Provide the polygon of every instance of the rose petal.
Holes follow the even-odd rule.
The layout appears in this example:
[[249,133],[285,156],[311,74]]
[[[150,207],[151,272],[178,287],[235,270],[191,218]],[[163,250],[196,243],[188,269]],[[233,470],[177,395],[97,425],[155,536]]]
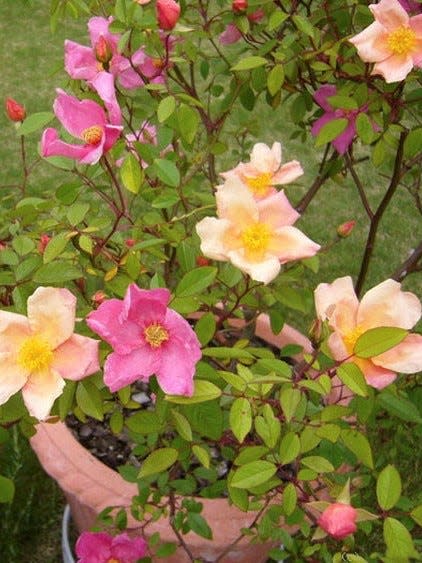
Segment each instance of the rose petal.
[[25,404],[30,414],[40,420],[44,420],[48,416],[56,398],[60,396],[65,385],[63,378],[57,373],[52,370],[41,372],[36,372],[31,374],[22,390],[22,396]]
[[16,363],[16,359],[10,354],[2,352],[0,354],[0,405],[4,404],[8,399],[22,388],[26,383],[29,374]]
[[402,373],[416,373],[422,370],[422,335],[418,334],[408,334],[402,342],[382,354],[372,358],[373,363],[387,369]]
[[99,341],[83,336],[74,333],[70,338],[55,350],[53,361],[51,366],[54,371],[59,373],[63,378],[71,380],[79,380],[98,371],[100,367],[99,364],[98,351]]
[[82,138],[83,131],[92,126],[99,126],[103,127],[106,123],[106,118],[104,110],[95,102],[91,100],[85,99],[81,101],[74,97],[65,93],[62,89],[57,89],[57,96],[54,103],[54,111],[58,119],[70,134],[76,137]]
[[160,369],[161,356],[158,352],[146,345],[141,348],[139,348],[126,355],[122,355],[115,353],[111,353],[107,358],[104,365],[104,382],[113,393],[137,380],[146,381],[155,373]]

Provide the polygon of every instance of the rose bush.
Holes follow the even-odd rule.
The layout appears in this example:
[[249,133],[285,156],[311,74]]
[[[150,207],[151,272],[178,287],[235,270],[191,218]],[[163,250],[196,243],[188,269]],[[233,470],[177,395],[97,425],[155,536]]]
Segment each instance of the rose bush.
[[[30,437],[39,421],[90,417],[129,437],[134,451],[120,473],[139,487],[130,513],[139,520],[140,540],[127,538],[125,510],[111,511],[98,520],[103,532],[81,535],[75,550],[81,561],[90,562],[96,549],[100,561],[153,560],[171,555],[175,547],[148,533],[151,519],[169,518],[180,548],[194,561],[184,538],[190,530],[212,542],[213,531],[193,497],[223,498],[241,510],[258,512],[252,524],[233,538],[233,546],[243,539],[269,543],[268,557],[310,561],[405,561],[418,558],[414,527],[422,522],[422,505],[403,488],[398,459],[390,460],[378,451],[378,428],[411,427],[421,423],[413,375],[422,370],[421,304],[418,295],[403,288],[421,271],[422,243],[415,237],[406,256],[388,255],[389,279],[382,279],[374,269],[372,288],[367,279],[387,207],[396,205],[398,191],[406,189],[421,212],[420,178],[422,154],[420,121],[422,18],[415,3],[383,0],[375,4],[313,1],[209,2],[78,0],[71,8],[89,15],[87,46],[68,39],[64,47],[64,80],[51,111],[27,114],[23,105],[8,97],[6,113],[15,124],[23,149],[27,135],[40,135],[40,155],[69,178],[45,193],[30,182],[30,155],[21,150],[24,182],[5,205],[0,257],[2,282],[0,321],[0,423],[6,431],[16,425]],[[355,217],[311,236],[304,212],[326,186],[338,184],[336,204],[348,214],[344,177],[358,194],[368,230],[354,282],[349,274],[316,282],[320,264],[357,230]],[[253,336],[255,325],[264,313],[275,336],[282,334],[286,318],[303,329],[314,317],[307,351],[291,343],[280,351]],[[289,134],[300,140],[306,154],[281,155]],[[55,26],[67,16],[68,2],[52,2],[52,21]],[[286,104],[291,122],[278,132],[271,125]],[[375,176],[376,189],[365,182],[368,168]],[[49,124],[55,117],[65,129],[61,133]],[[11,482],[2,476],[0,486],[10,492]],[[289,536],[285,524],[299,530]]]

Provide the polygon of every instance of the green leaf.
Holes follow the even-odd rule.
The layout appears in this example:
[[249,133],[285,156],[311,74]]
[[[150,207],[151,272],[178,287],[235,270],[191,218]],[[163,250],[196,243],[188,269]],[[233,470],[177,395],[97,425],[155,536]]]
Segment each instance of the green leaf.
[[384,531],[384,539],[387,546],[387,557],[398,563],[405,563],[409,558],[414,557],[420,559],[414,547],[412,539],[410,534],[406,527],[399,521],[391,517],[387,517],[384,522],[383,533]]
[[307,467],[319,473],[323,473],[330,472],[334,471],[334,467],[328,460],[321,456],[309,456],[301,459],[301,463]]
[[15,486],[12,480],[0,474],[0,503],[9,503],[13,501],[15,490]]
[[45,265],[52,261],[63,252],[69,240],[69,233],[65,232],[62,232],[57,235],[51,238],[46,247],[43,254],[43,261]]
[[194,382],[194,393],[192,397],[188,397],[175,395],[166,395],[165,398],[167,401],[178,404],[191,404],[204,402],[212,400],[220,397],[222,393],[221,389],[212,383],[204,380],[196,379]]
[[193,445],[192,447],[192,451],[199,461],[205,468],[209,468],[210,466],[210,456],[208,452],[205,448],[202,447],[197,445]]
[[234,66],[230,69],[233,71],[243,71],[253,69],[267,64],[267,60],[265,58],[258,56],[251,56],[245,58],[240,61]]
[[224,347],[210,347],[208,348],[204,348],[202,351],[203,356],[207,356],[216,358],[221,359],[225,359],[252,360],[253,356],[248,351],[241,348],[233,347],[234,348]]
[[314,37],[315,33],[315,30],[309,20],[299,15],[294,15],[292,18],[295,25],[296,25],[297,29],[310,37]]
[[341,437],[343,442],[347,448],[355,454],[359,461],[360,461],[369,468],[373,469],[374,467],[371,447],[367,438],[361,433],[355,430],[349,429],[343,429],[341,432]]
[[178,127],[181,134],[183,140],[187,142],[188,144],[192,144],[195,138],[200,120],[199,116],[197,111],[186,105],[182,104],[177,112]]
[[289,483],[284,489],[282,495],[282,505],[285,515],[289,516],[293,513],[296,507],[297,503],[297,492],[295,487],[293,483]]
[[384,510],[389,510],[395,506],[400,499],[402,488],[400,475],[396,468],[392,465],[387,465],[380,473],[377,480],[376,489],[377,498],[379,506]]
[[159,122],[162,123],[166,121],[174,112],[176,108],[176,99],[172,96],[168,96],[160,101],[157,110],[157,117]]
[[281,430],[281,426],[280,422],[274,413],[270,405],[266,404],[263,409],[263,416],[257,416],[255,419],[255,425],[256,431],[267,447],[271,449],[275,447],[279,440]]
[[171,161],[164,159],[158,159],[154,159],[154,167],[156,171],[158,178],[165,184],[171,187],[177,187],[180,183],[180,174],[178,169],[176,165]]
[[71,205],[66,214],[68,221],[73,227],[82,222],[86,215],[89,210],[90,206],[88,203],[81,203],[77,202]]
[[178,455],[178,449],[167,447],[159,448],[148,455],[142,463],[138,476],[138,478],[142,478],[151,475],[162,472],[169,468],[177,461]]
[[196,533],[196,534],[209,540],[213,539],[212,531],[203,517],[199,514],[195,512],[188,512],[187,519],[187,523],[192,531]]
[[82,411],[89,416],[101,421],[103,420],[103,401],[99,390],[92,381],[86,380],[78,383],[76,394],[76,400],[77,404]]
[[286,388],[281,391],[280,396],[280,403],[282,410],[287,422],[291,421],[301,400],[301,393],[298,389],[290,388]]
[[283,65],[277,63],[271,70],[268,74],[267,81],[267,88],[270,94],[273,96],[280,90],[284,82],[284,78],[285,78]]
[[142,410],[131,415],[127,417],[125,421],[126,425],[131,431],[136,433],[145,435],[158,433],[163,430],[163,423],[158,416],[156,412],[146,410]]
[[331,121],[323,125],[316,138],[315,146],[318,147],[330,142],[340,135],[346,128],[348,124],[348,120],[344,118],[339,118]]
[[55,116],[52,112],[37,112],[39,113],[34,113],[28,116],[17,130],[17,135],[26,135],[38,131],[46,126],[49,122],[53,120]]
[[258,460],[246,464],[242,466],[234,472],[230,485],[236,488],[246,489],[260,485],[269,480],[276,472],[277,468],[273,463],[263,460]]
[[234,435],[241,444],[250,431],[252,426],[252,417],[251,406],[249,402],[246,398],[237,398],[231,405],[229,417],[230,427]]
[[33,280],[35,283],[44,285],[49,284],[58,284],[83,277],[82,271],[76,266],[68,262],[60,261],[54,261],[53,263],[45,264],[36,272],[35,272]]
[[216,321],[214,315],[211,313],[206,313],[198,320],[195,326],[195,332],[202,346],[206,345],[211,341],[214,336],[216,329]]
[[296,459],[300,452],[301,447],[300,440],[297,434],[289,432],[281,440],[279,452],[280,462],[285,465],[291,462]]
[[377,403],[391,414],[405,421],[418,423],[422,423],[422,418],[419,413],[418,409],[414,403],[403,397],[394,395],[387,391],[379,394],[376,399]]
[[185,440],[189,442],[192,441],[193,435],[192,437],[192,432],[191,427],[186,417],[177,411],[173,409],[171,411],[171,415],[173,419],[176,429],[180,436]]
[[204,266],[203,267],[197,268],[185,274],[175,289],[175,295],[178,297],[186,297],[197,294],[210,286],[214,281],[218,271],[217,267]]
[[356,101],[352,98],[347,96],[338,95],[328,96],[329,103],[332,107],[349,110],[353,110],[358,109],[358,105]]
[[395,327],[378,327],[376,328],[370,329],[361,335],[357,340],[354,347],[354,354],[362,358],[368,358],[376,356],[385,352],[400,343],[407,335],[408,331],[404,329]]
[[363,373],[357,365],[353,363],[344,363],[337,368],[336,373],[340,380],[354,393],[360,396],[366,397],[368,394],[368,388]]
[[411,511],[410,515],[415,522],[420,526],[422,526],[422,504],[418,506]]
[[126,189],[132,193],[137,194],[139,191],[142,184],[143,178],[143,172],[139,162],[135,155],[129,152],[125,158],[122,164],[120,169],[120,173],[123,185]]
[[404,145],[404,155],[408,158],[412,158],[418,154],[422,149],[422,127],[414,129],[410,131],[405,140]]
[[356,121],[356,127],[357,133],[359,137],[364,144],[370,144],[374,140],[375,136],[373,125],[370,119],[366,113],[362,112],[358,114]]
[[16,253],[23,256],[31,252],[35,248],[35,244],[33,240],[28,237],[21,235],[15,237],[12,241],[12,246]]

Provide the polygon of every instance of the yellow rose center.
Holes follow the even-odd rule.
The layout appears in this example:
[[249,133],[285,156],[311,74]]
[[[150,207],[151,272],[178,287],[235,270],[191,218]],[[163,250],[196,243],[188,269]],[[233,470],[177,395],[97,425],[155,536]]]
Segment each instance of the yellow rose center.
[[412,52],[416,45],[416,35],[414,31],[408,27],[402,26],[397,29],[389,34],[387,41],[388,46],[392,53],[396,55],[407,55]]
[[262,173],[257,176],[253,177],[245,177],[244,181],[245,181],[247,185],[254,194],[258,196],[265,196],[267,192],[272,185],[271,183],[273,174],[269,173]]
[[112,558],[108,560],[107,563],[120,563],[120,560],[118,559]]
[[269,245],[271,234],[270,230],[265,223],[256,223],[245,229],[241,234],[241,240],[246,253],[247,258],[253,260],[258,260],[262,259]]
[[94,145],[98,144],[101,140],[103,133],[103,128],[97,124],[86,129],[82,132],[82,138],[86,143],[90,145]]
[[349,354],[353,354],[353,352],[356,342],[361,335],[367,330],[362,327],[358,325],[356,327],[347,333],[343,335],[343,341]]
[[53,353],[48,342],[44,338],[37,336],[31,336],[26,339],[20,349],[18,354],[17,363],[23,368],[30,373],[44,370],[50,366],[53,358]]
[[165,63],[164,62],[161,58],[153,58],[152,61],[153,66],[157,69],[161,70],[164,66]]
[[145,339],[152,348],[157,348],[161,346],[161,344],[169,339],[169,335],[167,330],[163,326],[158,323],[153,323],[147,327],[144,331],[144,335]]

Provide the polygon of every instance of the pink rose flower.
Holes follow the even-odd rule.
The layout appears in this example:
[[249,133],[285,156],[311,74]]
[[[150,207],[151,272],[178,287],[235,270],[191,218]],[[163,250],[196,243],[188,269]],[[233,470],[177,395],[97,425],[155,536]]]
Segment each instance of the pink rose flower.
[[409,12],[421,13],[422,11],[422,4],[416,1],[412,0],[399,0],[399,2],[404,9],[408,12],[411,13]]
[[[219,39],[220,43],[225,45],[232,44],[238,41],[243,37],[242,33],[234,23],[229,23],[224,31],[220,34]],[[252,24],[260,21],[265,15],[264,11],[261,9],[259,9],[247,15],[248,19]],[[240,11],[241,10],[235,10],[233,2],[233,12]]]
[[374,15],[375,21],[360,33],[349,40],[356,48],[361,59],[366,62],[375,62],[372,74],[379,74],[383,76],[387,83],[395,82],[404,80],[414,67],[422,67],[422,15],[410,17],[398,0],[382,0],[377,4],[370,4],[369,8]]
[[179,4],[173,0],[157,0],[156,7],[156,11],[158,22],[160,29],[168,31],[174,28],[180,16],[181,9]]
[[155,374],[164,393],[191,396],[193,392],[193,379],[196,364],[201,357],[200,344],[191,326],[181,315],[167,307],[171,293],[166,289],[143,290],[131,283],[123,300],[111,299],[105,301],[94,311],[89,314],[86,321],[89,327],[113,347],[113,351],[107,358],[104,368],[104,381],[113,393],[137,380],[146,381]]
[[348,123],[346,127],[332,142],[333,146],[337,151],[341,155],[345,154],[352,143],[356,133],[356,120],[359,114],[367,111],[367,106],[365,105],[355,110],[348,110],[332,107],[329,101],[329,98],[336,95],[337,91],[336,86],[327,84],[320,87],[314,94],[314,99],[317,103],[325,112],[320,118],[316,120],[312,127],[311,132],[316,137],[324,125],[336,119],[343,118],[347,119]]
[[90,532],[84,531],[78,538],[75,549],[77,558],[77,563],[109,563],[113,562],[120,563],[135,563],[141,558],[145,557],[147,553],[147,542],[141,537],[130,538],[127,533],[122,533],[113,537],[109,534],[105,532]]
[[315,255],[320,246],[308,238],[298,229],[292,226],[300,216],[290,204],[283,190],[258,201],[236,175],[226,179],[225,184],[219,187],[216,194],[218,218],[206,217],[196,225],[196,230],[201,240],[201,252],[206,256],[215,260],[228,261],[246,273],[253,279],[267,284],[277,276],[283,263]]
[[30,414],[41,421],[47,417],[55,400],[62,392],[66,379],[76,381],[99,371],[98,354],[98,340],[74,334],[76,299],[68,289],[48,287],[39,287],[27,300],[27,316],[0,310],[0,404],[4,404],[12,395],[21,390],[24,402]]
[[265,143],[256,143],[251,151],[250,163],[241,163],[231,170],[220,174],[226,179],[234,175],[240,178],[257,200],[262,199],[277,192],[274,186],[279,185],[283,185],[294,181],[303,174],[303,170],[298,160],[290,161],[282,165],[282,151],[280,142],[275,142],[270,149]]
[[353,361],[362,371],[368,384],[380,390],[396,379],[398,373],[415,373],[422,370],[422,335],[410,333],[397,345],[382,354],[366,359],[354,357],[353,352],[355,344],[360,335],[370,329],[378,327],[394,327],[410,329],[418,322],[422,313],[422,306],[417,296],[410,292],[403,292],[399,283],[390,279],[384,281],[367,292],[359,302],[353,287],[352,279],[348,276],[336,279],[332,284],[319,284],[315,291],[315,305],[318,318],[323,321],[327,320],[329,326],[333,331],[328,340],[328,346],[335,360],[342,361],[353,356]]
[[119,137],[123,128],[122,126],[110,123],[103,108],[94,101],[86,99],[81,101],[59,89],[53,108],[56,116],[68,132],[81,140],[84,144],[70,144],[60,140],[56,129],[48,128],[44,131],[41,142],[41,153],[43,157],[56,156],[62,156],[77,160],[83,164],[94,164],[112,147]]
[[322,529],[337,540],[341,540],[347,536],[354,533],[357,528],[356,524],[357,514],[357,510],[348,504],[338,503],[333,503],[324,510],[317,523]]
[[85,46],[69,40],[65,40],[65,69],[73,79],[86,80],[97,92],[105,104],[115,124],[120,123],[121,117],[115,90],[115,80],[117,79],[124,88],[131,89],[139,87],[143,84],[141,77],[132,67],[130,60],[118,52],[118,43],[121,35],[110,33],[108,29],[113,18],[93,17],[88,21],[88,28],[92,47]]

